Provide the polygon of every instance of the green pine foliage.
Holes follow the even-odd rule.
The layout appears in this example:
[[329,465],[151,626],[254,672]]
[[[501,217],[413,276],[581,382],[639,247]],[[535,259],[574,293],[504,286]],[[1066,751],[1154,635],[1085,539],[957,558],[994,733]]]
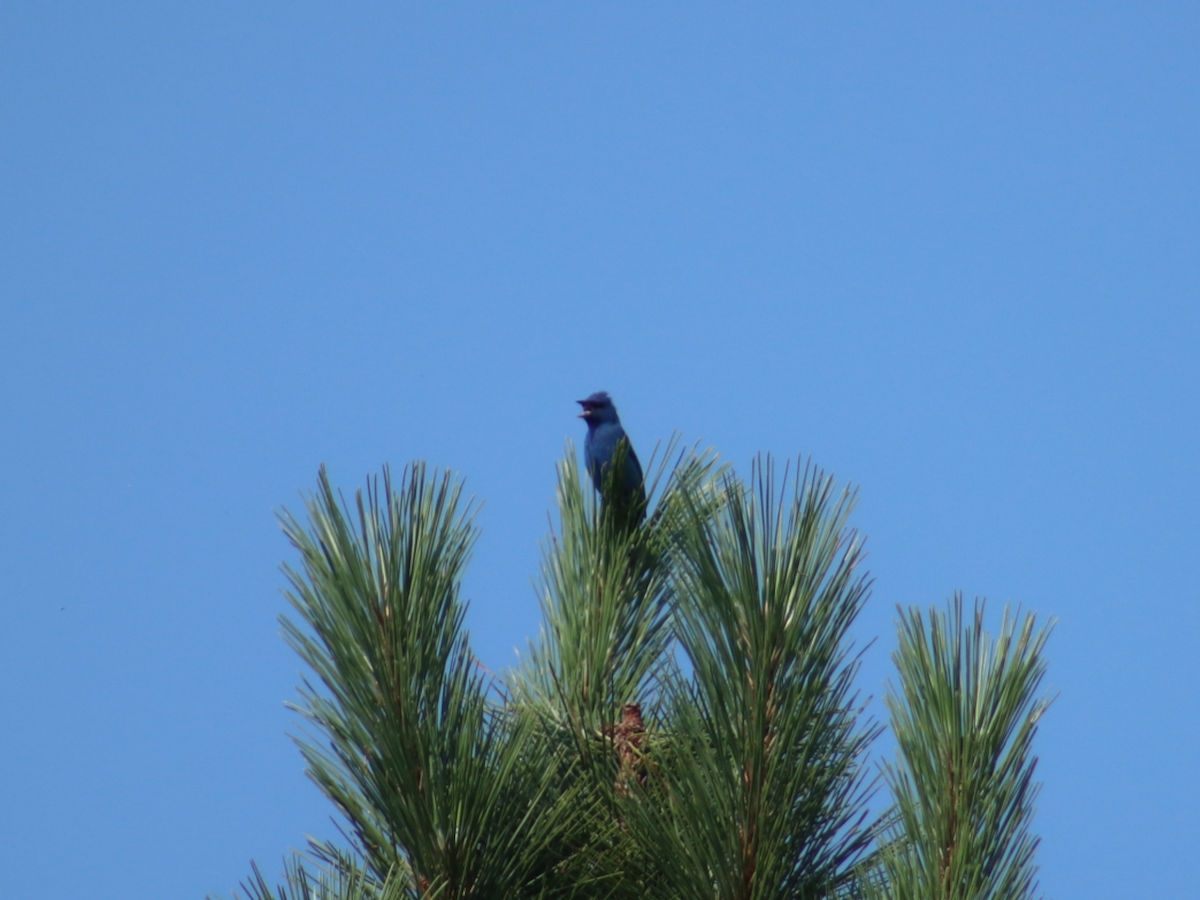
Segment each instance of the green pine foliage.
[[520,900],[527,898],[734,900],[837,897],[1024,900],[1032,895],[1036,841],[1029,829],[1036,792],[1030,743],[1045,702],[1037,699],[1046,631],[1005,619],[996,643],[982,633],[982,606],[968,629],[958,599],[947,614],[902,613],[897,661],[902,685],[887,698],[900,756],[882,770],[894,803],[880,819],[868,812],[875,779],[867,757],[878,731],[853,687],[859,660],[847,633],[870,593],[861,539],[848,525],[856,496],[810,464],[778,472],[770,459],[759,459],[745,482],[709,454],[672,445],[648,469],[646,505],[599,501],[568,450],[558,472],[558,520],[544,546],[539,588],[545,624],[518,667],[498,678],[482,667],[471,652],[460,582],[476,536],[473,507],[455,476],[414,463],[395,481],[386,467],[349,501],[333,488],[323,468],[303,516],[280,516],[299,563],[285,568],[294,616],[283,618],[284,635],[312,672],[294,705],[304,725],[296,740],[310,775],[343,820],[345,843],[315,843],[284,862],[284,883],[272,889],[257,867],[234,897],[267,900]]
[[855,498],[817,470],[807,467],[790,486],[786,475],[778,485],[770,461],[759,461],[747,486],[725,474],[720,494],[725,501],[712,515],[696,509],[685,521],[673,575],[676,581],[675,632],[691,669],[690,677],[670,680],[664,729],[671,737],[647,797],[630,804],[636,839],[652,848],[673,897],[730,900],[831,896],[845,883],[867,848],[865,758],[876,729],[862,719],[852,685],[856,667],[845,635],[867,596],[868,580],[861,570],[862,543],[845,525]]
[[899,646],[894,656],[900,678],[900,687],[889,690],[887,700],[899,758],[885,768],[894,799],[891,826],[879,858],[885,890],[874,889],[874,896],[903,900],[1032,900],[1036,891],[1035,853],[1038,842],[1030,829],[1037,791],[1032,743],[1039,720],[1050,702],[1038,694],[1045,672],[1044,647],[1052,625],[1037,627],[1034,615],[1006,612],[994,640],[984,631],[985,605],[977,601],[971,621],[965,618],[962,597],[956,595],[947,611],[931,610],[927,617],[918,609],[900,611]]

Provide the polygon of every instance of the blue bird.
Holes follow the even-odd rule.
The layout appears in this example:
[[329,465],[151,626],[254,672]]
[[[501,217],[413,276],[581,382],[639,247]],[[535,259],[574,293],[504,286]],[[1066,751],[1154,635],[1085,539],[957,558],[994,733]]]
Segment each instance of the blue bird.
[[624,471],[615,486],[623,503],[634,500],[636,504],[634,511],[639,522],[644,516],[646,501],[642,467],[620,422],[616,409],[607,393],[601,390],[578,402],[583,408],[581,415],[588,427],[584,448],[586,465],[596,490],[604,496],[604,483],[608,469],[620,444],[624,443]]

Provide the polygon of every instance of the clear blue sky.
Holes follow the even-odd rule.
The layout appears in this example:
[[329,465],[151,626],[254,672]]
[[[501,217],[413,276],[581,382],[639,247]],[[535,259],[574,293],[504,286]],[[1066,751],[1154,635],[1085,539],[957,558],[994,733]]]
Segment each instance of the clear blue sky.
[[641,455],[674,432],[712,445],[743,471],[756,450],[807,455],[862,490],[855,523],[868,537],[876,589],[856,633],[870,648],[862,686],[877,695],[889,674],[895,604],[941,604],[956,588],[1058,617],[1047,688],[1060,694],[1039,735],[1042,887],[1056,900],[1193,896],[1200,831],[1200,476],[1200,7],[1193,3],[946,3],[584,4],[8,3],[0,9],[0,862],[5,898],[184,898],[231,891],[256,857],[268,872],[306,833],[331,834],[327,810],[285,734],[300,665],[278,636],[280,564],[289,554],[273,514],[311,488],[321,461],[347,490],[381,465],[420,458],[460,471],[486,506],[468,588],[477,654],[501,668],[539,627],[533,578],[564,442],[583,436],[573,400],[601,388],[611,391]]

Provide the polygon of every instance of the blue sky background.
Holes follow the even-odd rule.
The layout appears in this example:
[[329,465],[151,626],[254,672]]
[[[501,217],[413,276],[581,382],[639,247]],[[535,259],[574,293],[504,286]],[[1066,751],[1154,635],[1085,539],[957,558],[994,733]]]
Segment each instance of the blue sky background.
[[941,604],[956,588],[1057,617],[1047,689],[1060,694],[1039,735],[1042,888],[1057,900],[1193,895],[1200,831],[1200,554],[1200,8],[1191,3],[763,3],[751,9],[711,4],[71,4],[9,0],[0,11],[0,861],[6,898],[184,898],[231,891],[256,857],[268,872],[307,833],[331,835],[328,806],[304,778],[286,710],[301,668],[277,633],[285,545],[273,511],[298,506],[323,460],[346,490],[380,467],[419,458],[460,471],[487,506],[467,588],[476,653],[501,668],[539,627],[533,578],[564,441],[582,439],[575,398],[609,389],[642,456],[674,432],[712,445],[743,472],[756,451],[807,455],[862,490],[854,523],[868,535],[876,590],[856,630],[868,651],[862,687],[878,695],[889,672],[896,604]]

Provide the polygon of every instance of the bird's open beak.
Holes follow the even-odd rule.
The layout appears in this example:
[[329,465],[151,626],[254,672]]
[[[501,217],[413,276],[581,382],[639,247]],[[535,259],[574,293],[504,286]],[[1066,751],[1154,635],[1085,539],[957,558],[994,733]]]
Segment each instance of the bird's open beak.
[[[578,417],[583,418],[589,418],[593,411],[592,409],[585,405],[584,404],[582,412],[578,414]],[[581,401],[576,401],[582,405],[585,402]]]

